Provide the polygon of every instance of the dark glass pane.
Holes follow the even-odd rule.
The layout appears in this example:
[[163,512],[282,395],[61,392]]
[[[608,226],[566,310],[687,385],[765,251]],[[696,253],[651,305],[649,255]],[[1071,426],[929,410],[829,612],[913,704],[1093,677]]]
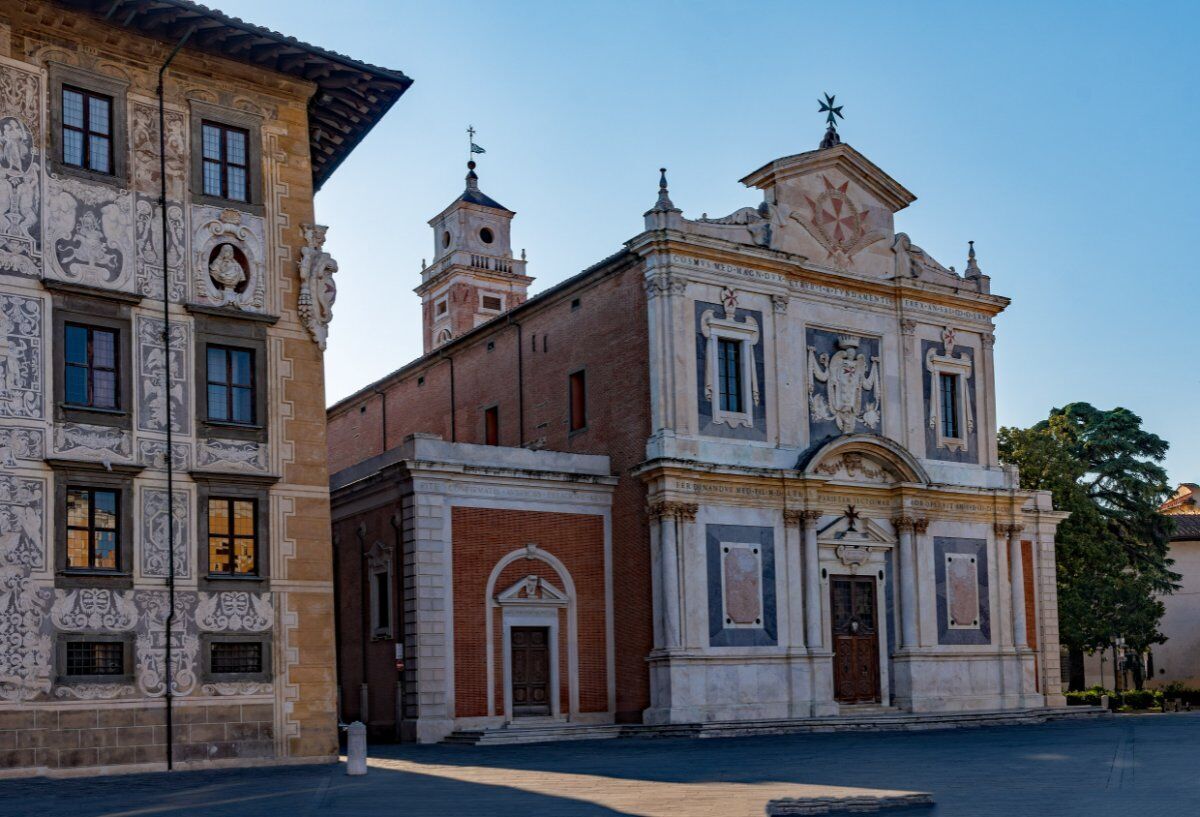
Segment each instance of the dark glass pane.
[[112,531],[96,531],[95,536],[95,559],[93,568],[114,570],[117,568],[116,533]]
[[228,405],[228,392],[227,387],[212,385],[207,386],[207,398],[208,418],[213,420],[224,421],[229,420]]
[[65,328],[65,362],[87,364],[87,328],[67,324]]
[[230,359],[232,371],[229,382],[234,385],[247,386],[251,385],[252,367],[252,356],[250,352],[245,350],[230,350]]
[[240,423],[252,423],[254,419],[253,403],[251,390],[247,388],[236,387],[232,389],[233,395],[233,414],[232,421]]
[[67,564],[68,568],[86,569],[90,567],[89,546],[89,534],[87,530],[81,529],[67,529]]
[[234,572],[243,575],[251,575],[256,574],[255,544],[253,539],[238,538],[234,540]]
[[83,109],[84,99],[81,93],[67,89],[63,89],[62,121],[64,125],[72,126],[78,128],[83,128]]
[[210,669],[212,673],[220,674],[237,673],[257,673],[262,672],[262,644],[255,642],[244,643],[232,642],[215,642],[211,644],[210,659]]
[[67,517],[69,526],[86,528],[89,523],[89,510],[90,506],[88,490],[84,489],[67,489]]
[[124,674],[124,646],[119,642],[90,642],[72,641],[65,644],[66,672],[67,676],[120,675]]
[[218,197],[222,195],[221,182],[221,171],[219,163],[205,160],[203,164],[203,176],[204,194]]
[[234,520],[233,533],[238,536],[253,536],[254,532],[254,503],[250,500],[238,500],[233,502]]
[[219,128],[205,124],[202,128],[203,157],[207,159],[220,160],[220,155],[221,133]]
[[93,371],[93,389],[91,405],[96,408],[111,409],[117,408],[116,381],[116,374],[112,371]]
[[89,132],[106,135],[110,134],[110,111],[111,101],[105,98],[93,97],[89,99]]
[[217,347],[209,347],[207,351],[207,381],[214,383],[228,383],[226,363],[226,352],[223,348]]
[[209,543],[209,573],[229,573],[231,569],[231,560],[229,540],[227,538],[210,536]]
[[386,572],[375,573],[376,585],[377,617],[377,627],[384,628],[390,626],[390,613],[388,575]]
[[115,358],[116,336],[114,332],[103,330],[93,330],[92,337],[92,365],[101,368],[115,368]]
[[228,198],[232,200],[241,201],[248,201],[246,185],[246,173],[245,169],[231,166],[227,169]]
[[98,490],[93,493],[95,527],[99,529],[115,529],[118,502],[116,491]]
[[79,365],[69,364],[65,367],[64,390],[64,398],[66,403],[76,405],[88,405],[87,368]]
[[64,163],[74,166],[82,166],[83,162],[83,134],[79,131],[63,129],[63,159]]
[[104,136],[91,136],[89,147],[89,165],[90,169],[100,173],[110,173],[109,152],[109,138]]
[[239,165],[247,165],[246,152],[246,133],[231,130],[226,132],[226,159],[228,163]]
[[210,534],[229,534],[229,501],[221,499],[211,499],[209,503],[208,520]]

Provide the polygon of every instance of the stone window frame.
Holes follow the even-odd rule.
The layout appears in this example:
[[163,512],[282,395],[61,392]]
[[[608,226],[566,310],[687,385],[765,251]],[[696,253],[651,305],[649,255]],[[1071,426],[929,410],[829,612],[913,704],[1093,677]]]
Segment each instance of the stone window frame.
[[[200,637],[200,659],[201,681],[208,683],[269,683],[273,681],[272,644],[273,640],[271,632],[259,633],[229,633],[201,632]],[[262,653],[262,671],[257,673],[214,673],[211,668],[211,648],[214,643],[257,643],[261,645]]]
[[[488,315],[500,315],[505,311],[506,305],[506,297],[504,293],[486,290],[480,290],[478,293],[478,311]],[[500,304],[499,308],[495,309],[485,306],[484,303],[485,298],[495,298],[499,300]]]
[[[928,419],[930,426],[934,431],[936,447],[953,451],[968,451],[970,447],[970,436],[975,433],[975,424],[970,401],[970,389],[974,366],[971,358],[966,354],[955,357],[937,353],[935,347],[929,349],[925,363],[926,370],[930,377]],[[941,413],[941,375],[957,376],[958,428],[961,436],[948,438],[944,435]]]
[[[55,633],[54,658],[54,683],[58,686],[69,686],[75,684],[129,684],[134,682],[135,676],[134,647],[134,633],[130,632],[115,633],[110,631],[59,631]],[[119,643],[123,645],[123,668],[125,672],[120,675],[66,675],[66,661],[67,643],[94,642]]]
[[[265,212],[263,186],[263,116],[194,99],[189,99],[189,107],[191,156],[189,173],[192,203],[240,211],[263,217]],[[248,184],[249,202],[223,198],[204,194],[203,173],[202,126],[205,121],[220,125],[242,129],[248,132]]]
[[[46,459],[47,464],[54,470],[54,517],[56,521],[54,539],[54,587],[59,588],[81,588],[130,589],[133,585],[134,545],[134,477],[143,470],[143,466],[136,465],[55,459]],[[68,487],[82,487],[114,490],[118,492],[118,567],[116,571],[102,571],[67,567],[67,545],[66,504]]]
[[[394,637],[396,616],[393,548],[377,540],[372,547],[364,556],[367,568],[371,634],[371,640],[389,640]],[[378,585],[376,576],[386,574],[388,591],[386,600],[381,600],[377,591]],[[387,626],[381,626],[379,614],[382,602],[386,602],[389,613]]]
[[[142,298],[138,296],[47,280],[43,282],[52,294],[52,349],[54,418],[56,422],[68,422],[113,427],[131,431],[133,422],[133,371],[137,358],[134,347],[131,307],[141,302]],[[117,331],[118,400],[120,408],[116,410],[65,405],[65,326],[67,322]]]
[[[701,320],[701,333],[706,338],[704,369],[705,373],[704,396],[710,403],[713,424],[724,424],[734,428],[739,427],[754,428],[754,410],[761,402],[760,385],[758,381],[755,351],[762,337],[758,323],[752,316],[746,315],[743,321],[720,318],[710,311],[706,311]],[[738,412],[722,409],[721,402],[719,368],[719,345],[722,340],[740,342],[740,382],[743,411]]]
[[[270,385],[267,375],[267,326],[271,321],[249,318],[242,312],[235,316],[219,310],[210,310],[192,306],[188,310],[194,316],[195,350],[195,409],[198,436],[203,439],[217,438],[266,443],[269,437],[267,420],[270,394]],[[253,353],[254,389],[254,424],[247,424],[209,420],[207,408],[207,351],[209,345],[246,349]]]
[[[197,531],[196,557],[198,590],[212,592],[233,591],[265,592],[270,589],[271,557],[270,518],[271,514],[270,486],[278,481],[278,477],[231,473],[218,473],[194,470],[189,473],[197,485]],[[255,576],[209,575],[209,560],[208,502],[210,497],[256,500],[256,563],[258,571]]]
[[[49,60],[47,64],[48,73],[50,125],[47,149],[50,172],[61,177],[70,177],[121,188],[129,188],[129,152],[127,97],[130,83],[126,80]],[[64,84],[111,97],[113,101],[111,116],[112,174],[105,174],[62,162],[62,92]]]

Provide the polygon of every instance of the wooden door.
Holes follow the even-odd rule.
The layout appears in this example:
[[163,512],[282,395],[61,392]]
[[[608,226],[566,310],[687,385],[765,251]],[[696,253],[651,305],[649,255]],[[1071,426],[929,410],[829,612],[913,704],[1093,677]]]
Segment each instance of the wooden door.
[[510,632],[511,654],[511,675],[513,716],[551,715],[550,696],[550,668],[549,627],[513,627]]
[[835,700],[844,703],[881,702],[878,629],[876,610],[876,586],[874,577],[832,577],[831,582],[832,629],[834,652]]

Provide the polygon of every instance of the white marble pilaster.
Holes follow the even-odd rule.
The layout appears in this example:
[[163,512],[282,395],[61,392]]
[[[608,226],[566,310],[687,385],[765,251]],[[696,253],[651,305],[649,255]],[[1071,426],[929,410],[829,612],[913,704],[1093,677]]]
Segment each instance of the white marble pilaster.
[[914,531],[918,521],[908,516],[899,516],[893,522],[898,534],[900,588],[901,648],[910,649],[918,646],[917,615],[917,601],[914,546]]
[[806,638],[806,644],[810,650],[819,650],[824,646],[821,610],[820,575],[819,556],[817,538],[817,524],[821,515],[819,511],[802,511],[804,553],[804,587]]
[[1019,650],[1028,647],[1025,599],[1024,568],[1020,535],[1022,527],[1018,525],[1009,525],[1007,531],[1011,579],[1012,609],[1014,644]]
[[803,511],[784,510],[785,538],[785,560],[788,592],[787,597],[787,605],[789,646],[796,648],[804,648],[806,644],[804,621],[804,601],[809,594],[802,590],[803,582],[802,559],[801,550],[803,522]]

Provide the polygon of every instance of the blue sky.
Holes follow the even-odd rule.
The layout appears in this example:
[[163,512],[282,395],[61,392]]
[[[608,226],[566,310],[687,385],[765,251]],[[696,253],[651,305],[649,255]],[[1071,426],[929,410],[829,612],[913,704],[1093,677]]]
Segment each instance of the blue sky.
[[455,2],[214,0],[224,11],[364,60],[405,71],[416,83],[317,196],[318,218],[331,226],[327,246],[340,261],[338,300],[327,355],[328,399],[331,403],[420,354],[419,268],[434,246],[427,222],[461,191],[467,124],[479,129],[481,188],[517,213],[513,246],[527,248],[536,292],[612,253],[641,229],[641,214],[654,202],[658,166],[668,166],[673,200],[687,215],[722,214],[760,199],[736,180],[772,158],[816,147],[823,130],[815,99],[827,90],[846,106],[842,136],[916,194],[919,201],[897,215],[897,227],[945,264],[964,268],[967,239],[975,239],[982,268],[1013,305],[997,321],[998,412],[1002,424],[1029,424],[1071,400],[1131,408],[1172,445],[1167,464],[1172,481],[1200,481],[1200,441],[1193,432],[1200,376],[1190,357],[1198,325],[1193,248],[1200,224],[1197,202],[1200,62],[1193,40],[1200,27],[1200,5],[1182,3],[1003,3]]

